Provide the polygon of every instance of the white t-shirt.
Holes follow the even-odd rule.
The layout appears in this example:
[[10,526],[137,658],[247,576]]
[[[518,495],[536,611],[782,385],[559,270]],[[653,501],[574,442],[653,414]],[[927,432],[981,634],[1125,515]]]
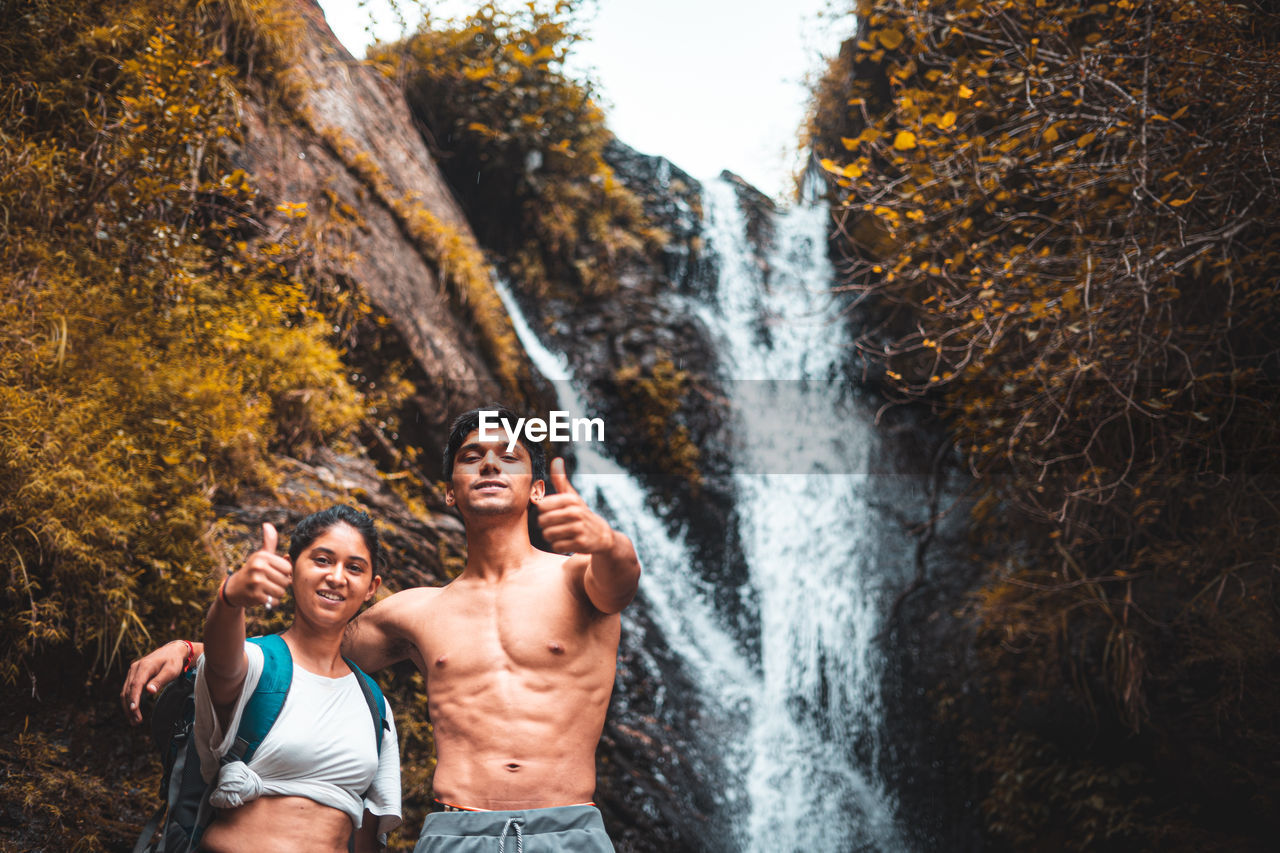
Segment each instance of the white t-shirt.
[[354,672],[336,679],[312,673],[294,663],[291,686],[279,716],[247,766],[240,761],[221,766],[220,759],[232,747],[244,708],[262,674],[264,655],[256,644],[245,642],[248,669],[227,730],[220,730],[205,678],[204,657],[197,664],[195,733],[204,782],[219,781],[210,801],[217,808],[234,808],[261,796],[301,796],[349,814],[354,826],[360,828],[365,809],[379,817],[379,835],[401,824],[400,770],[397,738],[389,703],[385,713],[390,729],[383,732],[380,756],[374,734],[372,716]]

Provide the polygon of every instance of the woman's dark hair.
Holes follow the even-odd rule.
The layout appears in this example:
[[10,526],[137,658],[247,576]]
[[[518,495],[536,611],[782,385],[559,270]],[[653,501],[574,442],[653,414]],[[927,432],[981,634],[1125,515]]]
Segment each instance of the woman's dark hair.
[[376,574],[380,564],[380,543],[373,519],[367,513],[347,505],[335,505],[307,516],[296,525],[290,538],[289,551],[290,560],[295,562],[304,550],[318,538],[339,523],[345,523],[357,530],[361,535],[370,555],[372,571]]
[[[514,426],[522,418],[519,414],[499,404],[492,404],[468,411],[460,415],[452,422],[449,438],[444,452],[442,468],[445,482],[452,482],[452,473],[456,454],[470,432],[479,429],[481,412],[496,412],[499,423],[504,419]],[[547,464],[545,452],[539,444],[527,442],[522,435],[517,434],[517,439],[530,455],[533,479],[547,481]]]

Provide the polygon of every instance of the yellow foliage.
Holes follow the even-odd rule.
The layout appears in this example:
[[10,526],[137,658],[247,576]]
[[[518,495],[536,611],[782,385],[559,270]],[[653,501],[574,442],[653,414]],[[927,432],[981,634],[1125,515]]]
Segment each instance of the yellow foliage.
[[[254,176],[232,164],[244,92],[250,91],[272,120],[294,120],[302,110],[306,83],[295,68],[303,24],[288,0],[34,1],[0,17],[0,435],[0,549],[9,568],[0,608],[0,680],[40,702],[25,733],[0,750],[4,808],[44,849],[91,850],[126,847],[139,830],[123,817],[154,805],[154,778],[134,779],[149,752],[115,775],[125,791],[100,779],[101,762],[122,763],[119,743],[96,766],[66,743],[119,724],[84,720],[56,691],[83,698],[81,685],[117,680],[121,663],[161,640],[196,635],[227,551],[213,504],[234,504],[246,489],[269,491],[278,476],[269,460],[282,453],[304,456],[321,444],[340,449],[357,428],[387,429],[388,411],[411,393],[400,363],[379,366],[378,388],[363,396],[346,378],[361,382],[335,341],[373,313],[360,294],[332,279],[327,236],[359,223],[359,213],[330,191],[321,205],[259,197]],[[487,281],[479,253],[403,198],[386,200],[436,259],[469,282]],[[434,757],[429,724],[420,716],[399,726],[415,791],[406,794],[406,806],[420,811]],[[490,287],[472,298],[495,323],[490,337],[519,352],[505,314]],[[398,700],[425,707],[420,684],[391,681]]]
[[507,259],[507,270],[517,287],[532,294],[603,295],[616,289],[619,275],[629,262],[655,254],[668,238],[646,219],[638,199],[617,180],[601,155],[611,136],[588,85],[569,78],[563,71],[564,60],[579,37],[570,24],[574,5],[565,1],[544,12],[536,3],[512,12],[488,2],[463,19],[436,26],[429,19],[421,30],[402,44],[382,49],[376,59],[397,64],[404,74],[410,104],[428,128],[445,174],[472,217],[481,244]]
[[17,28],[0,29],[0,72],[7,95],[0,104],[0,129],[7,141],[0,156],[0,204],[7,212],[0,264],[0,549],[16,568],[0,620],[0,676],[12,683],[33,651],[65,643],[93,653],[104,666],[149,643],[148,626],[194,626],[207,603],[211,558],[201,541],[212,520],[210,498],[271,481],[268,450],[297,450],[342,438],[362,416],[361,400],[347,383],[325,319],[313,310],[295,274],[289,237],[261,243],[242,238],[236,213],[255,200],[251,177],[230,167],[225,144],[237,138],[235,70],[222,57],[215,4],[70,3],[38,8]]
[[659,451],[648,460],[660,459],[660,473],[680,478],[693,487],[695,497],[702,478],[698,465],[700,453],[686,426],[678,423],[677,417],[689,388],[689,374],[678,368],[665,351],[659,350],[652,368],[647,373],[638,363],[617,369],[614,376],[616,392],[624,410],[639,425],[647,438],[646,445]]
[[530,381],[527,358],[493,283],[488,266],[479,248],[469,236],[443,222],[411,196],[400,194],[370,156],[345,134],[332,127],[317,126],[311,111],[300,111],[299,116],[309,123],[347,166],[388,207],[428,260],[435,264],[438,273],[460,308],[470,316],[479,334],[489,360],[508,398],[520,400]]
[[[894,392],[934,402],[988,497],[975,507],[975,530],[999,556],[972,605],[993,731],[967,731],[996,779],[984,803],[990,827],[1017,848],[1053,832],[1066,847],[1161,846],[1165,814],[1194,812],[1152,783],[1109,777],[1027,736],[1024,719],[1055,703],[1088,708],[1088,727],[1115,741],[1142,733],[1173,757],[1190,742],[1201,757],[1223,753],[1206,782],[1182,777],[1186,788],[1264,772],[1276,752],[1267,731],[1280,684],[1255,650],[1280,643],[1280,617],[1270,603],[1275,555],[1280,552],[1280,424],[1274,417],[1280,307],[1280,191],[1270,165],[1279,161],[1280,19],[1259,5],[1161,0],[1084,5],[1052,0],[979,0],[939,4],[881,0],[872,4],[862,40],[849,39],[819,92],[811,134],[839,216],[849,288],[865,296],[873,352],[889,352],[885,373]],[[1246,823],[1275,808],[1272,790],[1251,803]],[[1151,759],[1164,775],[1186,772],[1176,758]],[[1204,722],[1234,719],[1232,741]]]

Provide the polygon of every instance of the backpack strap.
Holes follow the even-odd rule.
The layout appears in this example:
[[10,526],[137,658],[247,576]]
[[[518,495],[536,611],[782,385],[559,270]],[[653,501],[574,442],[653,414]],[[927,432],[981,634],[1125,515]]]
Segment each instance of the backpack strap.
[[132,853],[146,853],[152,839],[159,828],[169,806],[169,802],[162,802],[147,822],[132,849]]
[[377,751],[380,757],[384,731],[389,730],[390,726],[386,718],[386,704],[382,692],[374,679],[359,668],[354,662],[344,657],[345,662],[356,676],[363,695],[371,713],[376,734]]
[[222,760],[224,764],[236,761],[249,762],[279,716],[287,697],[292,680],[293,661],[287,645],[279,633],[262,637],[249,638],[248,642],[258,645],[264,656],[263,669],[258,682],[242,713],[235,741]]

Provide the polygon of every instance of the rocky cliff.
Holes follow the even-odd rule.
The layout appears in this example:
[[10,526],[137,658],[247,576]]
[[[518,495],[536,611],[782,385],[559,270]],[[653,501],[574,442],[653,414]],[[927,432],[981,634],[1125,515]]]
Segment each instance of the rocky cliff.
[[[329,272],[361,289],[390,327],[362,326],[376,336],[376,351],[410,355],[415,393],[399,418],[400,434],[387,437],[393,457],[422,452],[419,472],[436,475],[436,451],[450,414],[485,401],[511,397],[483,333],[440,275],[441,260],[415,231],[414,210],[422,210],[468,248],[476,245],[472,230],[430,154],[398,87],[375,67],[353,60],[333,37],[317,7],[302,3],[309,29],[302,53],[307,87],[296,113],[303,119],[285,124],[272,120],[272,111],[250,104],[245,117],[244,168],[257,176],[265,190],[282,202],[306,202],[310,210],[342,215],[358,224],[339,230],[342,251],[334,254]],[[624,639],[614,700],[599,753],[599,802],[621,850],[692,849],[698,845],[678,826],[710,820],[709,795],[669,724],[658,719],[652,706],[653,677],[676,681],[683,677],[660,636],[642,630]],[[698,264],[696,183],[667,164],[670,179],[656,184],[641,166],[645,161],[618,144],[614,163],[638,185],[644,184],[646,201],[675,235],[659,268],[633,270],[613,311],[600,304],[542,305],[542,314],[560,317],[556,330],[592,344],[571,351],[571,358],[587,375],[607,377],[619,368],[661,350],[693,365],[712,362],[704,337],[657,298],[659,291],[692,282]],[[309,505],[338,493],[361,502],[378,517],[392,545],[392,584],[441,583],[447,578],[446,560],[456,569],[465,553],[461,528],[451,515],[413,513],[358,459],[330,459],[287,462],[299,475],[274,497]],[[251,531],[271,502],[224,509]],[[526,364],[521,364],[523,403],[549,402]],[[636,666],[638,657],[665,660],[661,674]],[[620,419],[602,394],[599,399],[610,424]]]
[[[271,474],[251,484],[223,484],[209,490],[216,518],[205,541],[214,563],[233,567],[248,553],[263,520],[287,526],[312,510],[338,501],[359,503],[376,517],[388,551],[387,588],[444,584],[465,560],[465,535],[431,483],[439,474],[438,452],[452,414],[496,398],[540,412],[551,408],[551,396],[519,347],[472,229],[440,171],[397,84],[382,67],[352,58],[334,37],[314,1],[213,5],[200,38],[221,36],[226,57],[237,66],[234,128],[228,155],[254,188],[234,212],[238,239],[282,247],[302,269],[313,300],[333,322],[351,384],[372,399],[394,385],[386,410],[371,410],[349,444],[300,443],[267,459]],[[116,701],[121,666],[90,661],[68,646],[43,650],[22,690],[6,685],[0,710],[1,848],[52,851],[74,837],[85,850],[127,850],[157,801],[154,751],[143,730],[123,727]],[[659,635],[647,635],[640,617],[620,656],[618,690],[599,753],[599,803],[622,850],[694,849],[697,841],[670,824],[690,823],[690,814],[709,810],[703,775],[654,708],[655,677],[671,689],[684,677]],[[404,755],[407,826],[393,846],[408,849],[429,795],[434,758],[420,679],[399,667],[383,679],[397,699]],[[661,317],[628,334],[617,354],[640,358],[659,344],[678,358],[706,359],[670,310]],[[684,248],[672,245],[656,273],[636,269],[633,288],[649,299],[696,264],[696,216],[683,201]],[[155,643],[179,630],[172,624],[144,626]],[[622,363],[613,356],[584,352],[574,358],[614,366]],[[637,663],[642,658],[665,661],[659,674]],[[281,617],[277,614],[250,628],[269,631]],[[197,614],[202,602],[174,602]],[[149,32],[160,24],[125,22]],[[572,317],[582,327],[590,321],[585,312]]]
[[[476,321],[476,311],[490,310],[497,298],[483,268],[461,287],[452,280],[450,266],[483,262],[471,228],[422,139],[399,88],[378,67],[352,58],[331,32],[317,3],[305,0],[295,4],[307,27],[296,52],[298,85],[284,121],[278,105],[267,98],[244,101],[244,144],[237,153],[246,171],[254,175],[270,202],[307,205],[323,273],[363,293],[385,322],[386,334],[370,323],[361,327],[365,338],[350,341],[350,351],[376,374],[379,357],[408,356],[415,392],[400,419],[411,431],[405,441],[425,445],[428,472],[435,474],[435,446],[450,414],[499,397],[526,404],[538,398],[529,368],[509,337],[511,327],[504,317],[491,318],[494,325]],[[467,284],[489,293],[468,292]]]

